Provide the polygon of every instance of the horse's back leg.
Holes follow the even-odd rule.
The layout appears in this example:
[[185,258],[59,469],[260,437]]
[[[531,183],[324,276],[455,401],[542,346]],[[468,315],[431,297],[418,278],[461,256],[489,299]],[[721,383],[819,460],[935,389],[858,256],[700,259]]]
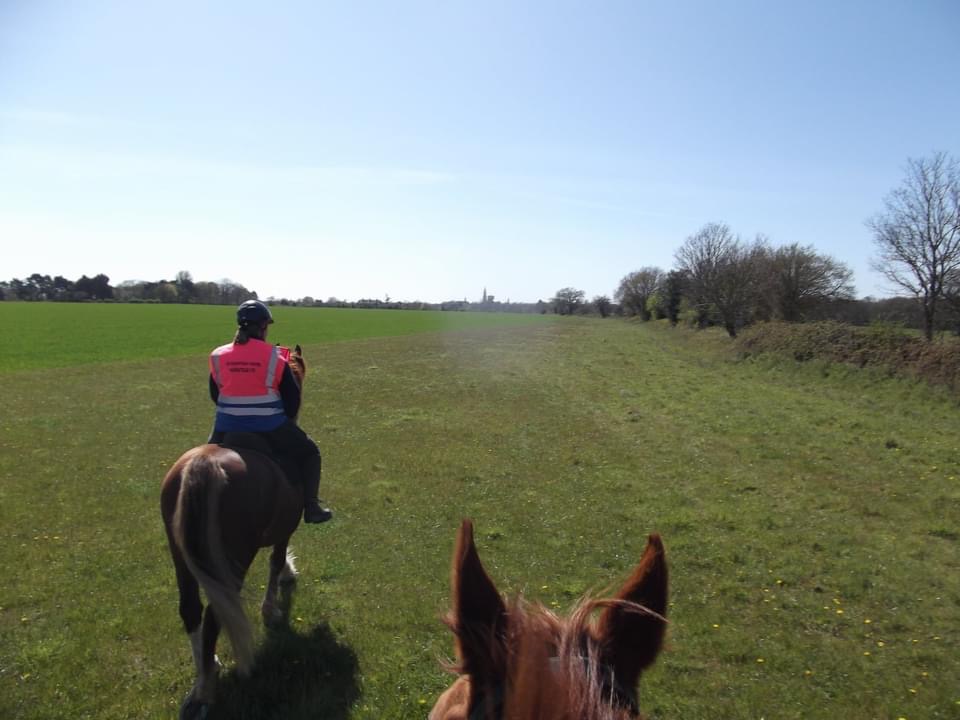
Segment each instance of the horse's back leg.
[[216,645],[220,630],[220,624],[213,608],[209,605],[204,613],[202,632],[202,674],[205,679],[210,679],[211,685],[215,683],[220,664],[219,660],[216,654]]
[[203,606],[201,601],[198,582],[188,568],[179,549],[171,543],[171,553],[173,560],[179,592],[179,614],[183,623],[185,632],[190,635],[198,631],[201,623]]
[[220,629],[213,607],[208,605],[203,614],[202,626],[190,634],[191,648],[197,671],[197,678],[193,687],[181,705],[179,720],[202,720],[206,715],[215,698],[219,666],[219,662],[215,654],[216,642]]
[[264,624],[268,626],[282,623],[284,619],[284,612],[278,599],[278,586],[282,583],[291,583],[296,580],[297,572],[294,562],[294,556],[288,550],[288,540],[273,545],[269,565],[270,572],[265,595],[261,607]]
[[182,555],[176,545],[171,543],[171,553],[175,569],[179,594],[179,613],[190,642],[191,654],[195,664],[196,678],[193,686],[183,702],[180,714],[181,719],[202,717],[202,709],[213,700],[213,689],[209,668],[205,670],[201,622],[204,614],[197,580],[188,569]]

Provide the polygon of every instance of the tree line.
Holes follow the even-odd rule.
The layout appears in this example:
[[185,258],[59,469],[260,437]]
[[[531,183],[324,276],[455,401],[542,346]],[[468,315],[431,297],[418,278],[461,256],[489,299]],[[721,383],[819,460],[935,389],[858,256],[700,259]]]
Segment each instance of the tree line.
[[146,281],[126,281],[111,287],[109,277],[101,273],[91,278],[84,275],[75,282],[58,275],[54,277],[37,273],[23,279],[14,278],[8,281],[0,281],[0,300],[77,302],[92,301],[217,304],[237,305],[248,299],[257,299],[257,293],[246,288],[241,284],[225,279],[218,282],[194,281],[189,271],[180,271],[174,280]]
[[881,318],[920,328],[929,341],[936,330],[950,326],[960,335],[960,163],[943,152],[929,158],[909,159],[904,182],[884,199],[884,210],[868,220],[877,252],[872,267],[909,294],[909,299],[855,300],[850,267],[808,245],[793,244],[775,248],[764,235],[745,242],[724,223],[708,223],[687,238],[674,255],[675,267],[668,271],[648,265],[623,277],[614,294],[616,304],[603,294],[587,304],[584,292],[571,287],[561,288],[550,302],[554,313],[595,312],[603,316],[616,312],[646,320],[667,318],[673,325],[682,321],[700,327],[719,325],[732,337],[750,323],[766,320],[793,322],[829,319],[860,323]]
[[[674,254],[675,265],[670,271],[649,265],[624,275],[612,296],[598,295],[588,302],[584,292],[573,287],[562,288],[546,303],[499,303],[485,293],[483,302],[454,301],[431,303],[368,299],[350,302],[331,297],[325,302],[308,296],[297,300],[266,298],[269,304],[392,309],[425,309],[572,314],[595,313],[605,317],[616,314],[695,325],[723,327],[732,338],[750,323],[767,320],[794,322],[831,319],[860,324],[883,319],[922,329],[928,341],[936,331],[950,327],[960,335],[960,162],[943,152],[925,158],[908,160],[903,183],[884,198],[884,209],[868,220],[877,252],[872,266],[909,296],[905,298],[855,300],[850,267],[808,245],[794,244],[776,247],[763,235],[745,241],[722,222],[709,222],[688,237]],[[217,304],[235,305],[257,297],[257,293],[227,279],[219,282],[194,281],[189,271],[180,271],[173,280],[123,282],[113,288],[104,274],[72,280],[35,273],[27,278],[0,282],[0,300],[99,301]]]

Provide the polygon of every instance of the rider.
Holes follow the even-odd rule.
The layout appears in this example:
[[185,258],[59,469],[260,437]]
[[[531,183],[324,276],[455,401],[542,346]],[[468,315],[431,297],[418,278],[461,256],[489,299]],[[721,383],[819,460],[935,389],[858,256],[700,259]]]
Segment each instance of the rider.
[[317,497],[321,472],[321,456],[317,445],[294,421],[301,403],[301,390],[288,364],[285,349],[266,343],[268,326],[274,322],[269,307],[257,300],[248,300],[237,308],[238,329],[233,342],[217,348],[210,355],[210,394],[217,407],[215,423],[209,442],[220,442],[226,432],[251,432],[263,436],[275,453],[292,456],[297,463],[304,483],[304,521],[308,523],[322,523],[332,518],[332,512],[321,505]]

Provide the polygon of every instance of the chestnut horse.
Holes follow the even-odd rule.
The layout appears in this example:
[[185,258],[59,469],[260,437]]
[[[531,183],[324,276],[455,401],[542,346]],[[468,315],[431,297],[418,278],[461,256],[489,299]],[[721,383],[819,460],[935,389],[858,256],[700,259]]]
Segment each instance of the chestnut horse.
[[533,606],[517,599],[506,605],[481,563],[474,544],[472,523],[465,519],[459,531],[452,566],[452,609],[446,620],[456,637],[459,678],[442,694],[429,715],[429,720],[527,720],[546,718],[553,720],[622,720],[639,717],[637,685],[641,672],[653,663],[660,650],[665,635],[668,573],[661,537],[651,533],[639,564],[613,599],[583,599],[568,618],[561,618],[540,605]]
[[[246,572],[261,547],[272,546],[269,579],[261,610],[265,623],[283,620],[278,601],[278,584],[296,579],[292,555],[288,554],[288,541],[300,522],[303,506],[302,485],[292,485],[279,465],[266,454],[257,450],[206,444],[185,452],[164,476],[161,492],[161,510],[179,589],[179,612],[188,635],[198,679],[181,706],[180,718],[204,717],[214,698],[219,663],[215,654],[217,638],[222,625],[230,638],[240,675],[248,674],[253,660],[253,634],[241,602],[241,591]],[[300,385],[307,370],[299,344],[289,356],[289,365]],[[204,612],[198,588],[202,587],[209,602]]]

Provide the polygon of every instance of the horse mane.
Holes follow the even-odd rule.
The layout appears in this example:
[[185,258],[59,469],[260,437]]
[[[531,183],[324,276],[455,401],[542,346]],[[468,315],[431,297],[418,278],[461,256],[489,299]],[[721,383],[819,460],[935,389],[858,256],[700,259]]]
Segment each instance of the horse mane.
[[[635,689],[622,687],[616,683],[611,669],[605,664],[595,616],[598,610],[615,607],[632,614],[648,615],[666,623],[662,615],[640,604],[615,598],[592,598],[585,595],[576,603],[567,617],[562,617],[542,604],[517,596],[506,605],[505,643],[489,636],[486,650],[506,679],[506,686],[495,691],[503,696],[503,717],[518,720],[549,718],[556,720],[622,720],[627,717],[639,718]],[[457,674],[468,673],[470,668],[463,662],[446,664],[446,670]],[[462,634],[451,615],[443,619],[456,635]]]
[[597,636],[596,611],[615,605],[632,613],[652,615],[662,619],[660,615],[638,604],[613,598],[601,599],[582,597],[567,617],[561,617],[539,603],[529,603],[519,597],[509,605],[510,647],[516,648],[508,658],[507,683],[504,717],[519,720],[531,718],[553,718],[557,720],[621,720],[627,717],[637,717],[637,700],[634,688],[620,688],[603,658],[603,647]]
[[662,646],[666,625],[668,575],[663,546],[658,534],[650,534],[642,558],[623,586],[610,598],[583,597],[566,617],[521,597],[505,602],[484,569],[474,546],[472,523],[465,519],[458,535],[451,574],[452,608],[444,620],[454,633],[458,663],[447,667],[461,676],[438,700],[430,719],[445,720],[467,716],[472,720],[499,718],[507,720],[623,720],[640,717],[637,688],[641,672],[653,663]]

